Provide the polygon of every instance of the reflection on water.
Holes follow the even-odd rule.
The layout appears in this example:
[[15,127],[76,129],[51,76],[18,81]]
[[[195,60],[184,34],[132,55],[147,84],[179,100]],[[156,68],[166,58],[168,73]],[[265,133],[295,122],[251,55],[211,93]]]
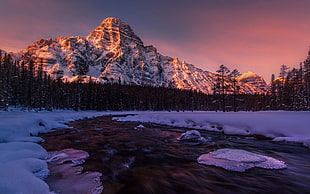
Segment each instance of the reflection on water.
[[[274,143],[269,140],[259,140],[251,138],[236,136],[228,136],[214,132],[200,131],[201,136],[212,140],[199,145],[183,144],[175,140],[188,129],[177,128],[150,124],[143,124],[145,128],[135,129],[140,123],[128,122],[115,122],[108,116],[76,121],[69,125],[74,128],[58,130],[42,136],[46,141],[42,144],[48,151],[52,151],[70,148],[85,150],[89,153],[90,157],[83,166],[85,171],[97,171],[103,173],[102,180],[104,187],[104,193],[205,193],[306,193],[310,193],[310,150],[298,145],[283,145]],[[280,170],[271,170],[254,168],[242,173],[229,171],[216,167],[197,164],[197,158],[202,154],[222,148],[231,148],[240,149],[272,157],[286,162],[289,168]]]

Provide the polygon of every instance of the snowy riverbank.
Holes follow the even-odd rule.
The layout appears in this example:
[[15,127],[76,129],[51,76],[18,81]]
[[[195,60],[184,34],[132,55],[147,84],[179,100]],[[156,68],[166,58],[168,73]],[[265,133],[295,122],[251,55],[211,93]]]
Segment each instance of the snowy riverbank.
[[310,147],[310,112],[297,112],[275,111],[266,111],[262,112],[161,112],[157,113],[151,112],[147,112],[133,116],[119,118],[115,118],[119,121],[131,121],[148,122],[161,124],[179,127],[183,127],[197,129],[202,129],[212,131],[223,132],[224,134],[235,135],[262,135],[273,139],[273,141],[283,141],[301,143],[306,147]]

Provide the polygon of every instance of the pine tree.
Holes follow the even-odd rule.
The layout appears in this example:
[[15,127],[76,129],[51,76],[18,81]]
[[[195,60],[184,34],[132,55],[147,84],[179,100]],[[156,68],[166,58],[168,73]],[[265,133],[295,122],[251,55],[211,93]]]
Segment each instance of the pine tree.
[[283,79],[285,79],[288,73],[289,67],[283,64],[284,65],[281,65],[279,77]]
[[228,85],[225,82],[227,76],[230,71],[226,66],[222,65],[221,65],[219,69],[219,70],[215,71],[218,73],[217,76],[217,83],[218,81],[217,85],[219,88],[219,94],[221,95],[222,99],[222,108],[223,112],[225,112],[226,102],[225,97]]
[[240,87],[237,83],[237,77],[240,76],[240,72],[236,69],[234,69],[229,75],[229,76],[232,80],[233,84],[232,88],[233,86],[233,108],[235,113],[237,111],[236,100],[236,95],[239,93]]
[[30,62],[29,62],[27,71],[26,80],[27,85],[26,88],[26,105],[29,110],[32,108],[33,102],[33,93],[34,77],[34,63],[31,59]]

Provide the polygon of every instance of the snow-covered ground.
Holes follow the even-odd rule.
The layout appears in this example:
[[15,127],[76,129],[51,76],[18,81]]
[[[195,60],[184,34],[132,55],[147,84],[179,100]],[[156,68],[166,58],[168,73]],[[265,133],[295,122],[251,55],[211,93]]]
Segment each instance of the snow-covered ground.
[[47,152],[38,143],[43,140],[36,136],[38,133],[47,132],[54,128],[58,128],[67,127],[66,123],[74,120],[104,115],[116,115],[133,113],[138,115],[116,118],[121,121],[131,121],[150,122],[180,127],[184,127],[209,130],[223,132],[226,134],[237,134],[244,135],[259,134],[273,138],[274,141],[284,141],[301,142],[306,146],[310,147],[310,112],[239,112],[235,113],[211,112],[112,112],[104,112],[86,111],[78,112],[70,111],[38,112],[22,112],[18,111],[4,112],[0,112],[0,193],[50,193],[49,187],[42,179],[48,175],[47,163],[46,162]]
[[120,121],[130,121],[149,122],[173,126],[180,127],[184,127],[196,129],[202,129],[221,132],[232,135],[262,135],[268,137],[273,138],[273,141],[283,141],[303,143],[305,146],[310,147],[310,112],[297,112],[275,111],[269,112],[268,110],[263,112],[160,112],[156,113],[152,112],[147,112],[133,116],[115,118]]

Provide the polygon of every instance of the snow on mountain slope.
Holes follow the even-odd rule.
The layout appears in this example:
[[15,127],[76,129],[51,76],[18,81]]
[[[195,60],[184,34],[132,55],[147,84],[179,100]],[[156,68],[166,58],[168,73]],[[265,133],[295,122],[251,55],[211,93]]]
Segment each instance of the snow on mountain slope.
[[0,50],[0,54],[1,56],[6,54],[6,51],[5,51],[1,49]]
[[268,89],[267,84],[261,75],[258,75],[252,72],[248,72],[241,75],[237,78],[239,82],[240,82],[249,87],[254,91],[257,91],[259,93],[263,93],[267,92]]
[[8,52],[4,50],[0,49],[0,57],[4,57],[7,53],[8,54],[10,55],[12,60],[15,61],[21,60],[20,59],[22,55],[20,51],[19,53]]
[[[217,79],[215,74],[200,69],[179,59],[161,55],[154,46],[145,46],[140,38],[134,32],[128,24],[116,18],[107,18],[94,30],[85,37],[74,36],[70,37],[60,37],[53,39],[42,39],[35,42],[26,49],[22,51],[21,62],[29,63],[30,59],[34,61],[36,67],[42,64],[44,70],[54,78],[60,78],[72,81],[79,79],[88,80],[90,75],[96,81],[103,83],[108,83],[115,82],[125,84],[146,85],[172,87],[183,89],[191,89],[200,91],[208,94],[213,93],[212,89]],[[241,92],[246,93],[260,93],[265,91],[263,85],[259,85],[251,86],[252,82],[245,83],[240,81],[241,88]]]

